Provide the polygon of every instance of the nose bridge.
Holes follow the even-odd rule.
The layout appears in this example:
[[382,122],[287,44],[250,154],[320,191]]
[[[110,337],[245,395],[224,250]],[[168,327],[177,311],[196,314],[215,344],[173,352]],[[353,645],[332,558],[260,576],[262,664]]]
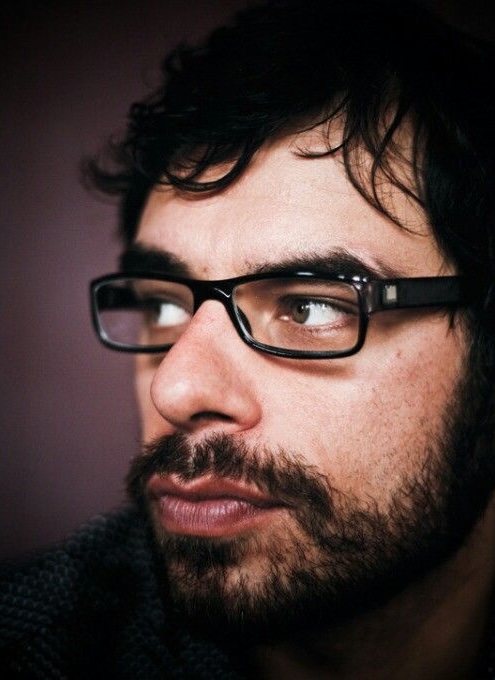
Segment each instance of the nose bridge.
[[[221,431],[233,433],[254,427],[259,421],[261,410],[254,391],[250,386],[247,373],[241,378],[239,359],[239,347],[235,338],[235,332],[232,328],[233,340],[218,342],[218,333],[225,329],[218,314],[212,313],[205,308],[185,331],[183,335],[165,355],[156,370],[151,383],[151,399],[158,413],[171,425],[179,431],[190,432],[207,431]],[[213,299],[222,303],[230,318],[229,305],[231,291],[209,282],[198,282],[192,289],[194,300],[194,312],[198,311],[203,302]],[[210,323],[215,318],[215,324]]]

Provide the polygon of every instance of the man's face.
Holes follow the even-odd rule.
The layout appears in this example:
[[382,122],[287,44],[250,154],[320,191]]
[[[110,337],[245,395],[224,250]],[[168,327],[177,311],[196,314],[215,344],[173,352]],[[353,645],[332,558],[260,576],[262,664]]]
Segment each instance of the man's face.
[[[449,484],[446,457],[455,444],[451,440],[466,353],[463,332],[441,311],[377,313],[371,317],[364,349],[352,357],[330,360],[297,360],[274,357],[252,349],[240,339],[220,301],[203,302],[181,339],[164,355],[139,355],[137,362],[137,387],[144,441],[163,444],[151,455],[161,462],[142,479],[173,595],[187,610],[201,616],[202,605],[233,620],[251,617],[270,626],[276,612],[321,611],[324,597],[336,613],[344,612],[351,593],[362,594],[401,570],[398,564],[431,547],[443,521],[442,504]],[[288,262],[308,263],[344,249],[386,278],[446,275],[454,272],[438,249],[420,212],[401,195],[393,195],[394,207],[409,230],[399,228],[367,204],[349,184],[338,158],[305,159],[294,154],[293,139],[287,138],[262,151],[242,178],[222,194],[201,197],[181,196],[169,189],[152,192],[147,202],[136,239],[141,246],[167,252],[187,266],[190,278],[219,279],[240,276]]]

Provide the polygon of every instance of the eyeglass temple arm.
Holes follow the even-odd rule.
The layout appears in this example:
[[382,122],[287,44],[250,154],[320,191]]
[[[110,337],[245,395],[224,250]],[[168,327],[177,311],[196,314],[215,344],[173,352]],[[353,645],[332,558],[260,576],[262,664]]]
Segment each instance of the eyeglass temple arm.
[[466,301],[468,291],[465,279],[455,276],[449,277],[431,277],[374,281],[368,283],[365,290],[366,308],[369,313],[384,310],[434,306],[454,305]]

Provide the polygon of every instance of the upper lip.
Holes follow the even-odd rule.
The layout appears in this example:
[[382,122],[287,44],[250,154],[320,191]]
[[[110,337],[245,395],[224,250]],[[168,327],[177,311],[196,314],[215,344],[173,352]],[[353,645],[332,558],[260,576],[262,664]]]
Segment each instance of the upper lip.
[[147,485],[148,495],[152,498],[158,498],[165,495],[177,496],[191,502],[224,498],[241,500],[262,507],[271,507],[284,504],[269,495],[255,488],[247,486],[239,481],[226,478],[210,477],[204,477],[190,481],[183,481],[178,475],[169,475],[163,476],[155,473],[150,479]]

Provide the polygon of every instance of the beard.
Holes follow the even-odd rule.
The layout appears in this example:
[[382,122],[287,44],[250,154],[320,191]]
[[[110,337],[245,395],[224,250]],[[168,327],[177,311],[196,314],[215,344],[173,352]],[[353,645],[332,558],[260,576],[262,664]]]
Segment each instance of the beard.
[[[422,467],[413,475],[403,478],[384,511],[374,503],[343,494],[331,480],[293,452],[250,447],[232,436],[217,434],[194,444],[182,433],[160,438],[146,446],[143,453],[133,461],[127,480],[129,496],[150,518],[163,577],[164,597],[173,604],[176,614],[191,630],[225,642],[248,644],[271,643],[307,635],[319,628],[339,625],[390,600],[403,589],[449,559],[459,549],[483,513],[493,489],[495,477],[491,419],[491,401],[474,379],[467,377],[458,386],[445,409],[440,431],[431,435],[428,452],[417,452]],[[185,482],[206,476],[240,480],[281,501],[286,507],[284,518],[264,530],[222,539],[168,534],[160,526],[146,491],[147,482],[154,474],[176,475]]]

